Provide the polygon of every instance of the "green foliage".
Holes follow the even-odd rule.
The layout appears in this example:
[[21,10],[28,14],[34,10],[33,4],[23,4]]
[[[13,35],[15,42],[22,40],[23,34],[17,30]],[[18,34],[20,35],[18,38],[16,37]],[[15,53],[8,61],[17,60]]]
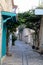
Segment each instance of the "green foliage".
[[30,10],[28,11],[23,13],[19,13],[18,16],[18,23],[20,23],[20,25],[23,24],[27,25],[25,26],[27,27],[35,30],[39,28],[40,26],[40,22],[39,21],[41,17],[40,16],[36,16],[34,13],[34,10]]

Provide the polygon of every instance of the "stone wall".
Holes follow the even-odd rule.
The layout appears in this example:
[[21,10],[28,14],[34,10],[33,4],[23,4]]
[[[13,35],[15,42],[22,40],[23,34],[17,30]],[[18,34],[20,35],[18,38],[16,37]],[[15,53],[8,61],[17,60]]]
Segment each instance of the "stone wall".
[[11,12],[12,10],[12,0],[0,0],[1,11],[3,8],[3,11],[6,11]]
[[31,29],[27,28],[26,27],[23,31],[22,36],[22,40],[25,42],[31,44],[29,45],[33,45],[33,39]]
[[39,36],[40,42],[40,50],[43,50],[43,15],[41,19],[40,30]]
[[[4,57],[6,53],[6,43],[5,45],[6,41],[6,33],[5,35],[6,31],[6,27],[4,26],[2,25],[5,25],[1,22],[4,22],[2,20],[1,11],[13,12],[12,11],[12,6],[13,8],[12,4],[12,0],[0,0],[0,59],[3,55]],[[3,41],[2,42],[2,40],[3,40]]]

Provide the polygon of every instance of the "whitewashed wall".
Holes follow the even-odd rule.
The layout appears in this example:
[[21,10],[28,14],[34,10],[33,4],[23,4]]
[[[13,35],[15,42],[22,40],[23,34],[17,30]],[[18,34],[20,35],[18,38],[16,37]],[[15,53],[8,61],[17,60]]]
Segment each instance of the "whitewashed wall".
[[33,44],[33,40],[31,32],[29,28],[25,28],[23,31],[22,38],[22,40],[30,44],[31,46]]

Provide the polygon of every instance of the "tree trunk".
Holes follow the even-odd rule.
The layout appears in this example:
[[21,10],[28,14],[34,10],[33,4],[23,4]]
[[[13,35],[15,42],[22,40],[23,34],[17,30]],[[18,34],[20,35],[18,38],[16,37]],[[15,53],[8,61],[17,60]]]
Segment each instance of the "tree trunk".
[[7,47],[6,53],[8,56],[8,38],[9,34],[8,31],[8,27],[7,30],[7,35],[6,39],[7,37],[6,44],[6,49]]

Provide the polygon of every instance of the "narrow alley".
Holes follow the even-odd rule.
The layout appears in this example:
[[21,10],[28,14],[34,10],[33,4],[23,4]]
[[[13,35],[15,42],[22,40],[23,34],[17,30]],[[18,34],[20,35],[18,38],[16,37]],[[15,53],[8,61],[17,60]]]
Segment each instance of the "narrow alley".
[[17,40],[16,42],[15,40],[15,46],[12,46],[12,56],[6,56],[5,60],[3,61],[2,65],[43,65],[43,55],[41,55],[33,50],[31,47],[32,46],[28,46],[30,45],[25,43],[25,42]]

